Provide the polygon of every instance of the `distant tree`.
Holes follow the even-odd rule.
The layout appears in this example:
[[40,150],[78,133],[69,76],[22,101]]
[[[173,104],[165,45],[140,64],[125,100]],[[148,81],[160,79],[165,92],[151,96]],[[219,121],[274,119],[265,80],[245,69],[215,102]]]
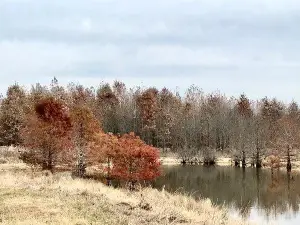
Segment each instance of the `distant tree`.
[[222,131],[224,127],[224,122],[227,115],[227,110],[225,106],[226,102],[225,97],[218,93],[212,93],[207,96],[204,102],[203,107],[203,115],[204,123],[203,129],[207,135],[204,136],[206,141],[206,146],[204,149],[204,163],[208,165],[215,163],[216,155],[216,151],[224,149],[226,140],[225,135]]
[[[188,162],[191,163],[195,163],[200,156],[200,154],[204,149],[205,144],[203,138],[203,134],[206,135],[204,131],[205,123],[203,125],[203,118],[201,117],[202,113],[201,114],[203,99],[203,95],[202,90],[198,87],[193,85],[189,87],[184,98],[180,104],[175,105],[176,109],[179,113],[174,112],[175,117],[173,125],[175,127],[179,130],[179,134],[175,136],[178,139],[177,142],[181,148],[177,150],[182,160],[183,165]],[[174,135],[175,131],[171,133]]]
[[42,85],[38,83],[36,84],[31,86],[31,89],[29,95],[30,107],[33,107],[34,109],[35,104],[39,102],[42,99],[50,95],[48,88],[46,86],[42,86]]
[[90,143],[93,139],[96,134],[101,131],[100,124],[93,112],[93,109],[95,105],[95,96],[92,88],[86,88],[81,85],[69,84],[67,89],[69,98],[68,104],[70,109],[70,114],[72,122],[72,136],[73,144],[75,148],[76,152],[75,167],[75,174],[80,177],[85,176],[88,163],[87,155],[90,149],[89,148]]
[[[156,118],[156,119],[158,138],[159,143],[158,146],[163,148],[164,150],[171,147],[171,131],[174,125],[174,120],[175,110],[179,110],[176,106],[177,100],[173,94],[168,90],[168,89],[164,88],[159,92],[158,97],[158,114]],[[173,107],[175,106],[176,108]]]
[[21,155],[22,159],[27,163],[41,166],[43,170],[49,170],[53,172],[53,170],[58,163],[62,164],[70,163],[73,159],[71,150],[72,148],[71,134],[72,128],[71,119],[67,108],[62,102],[51,97],[43,99],[35,105],[35,113],[32,115],[28,113],[25,125],[22,131],[22,136],[24,139],[24,145],[28,150]]
[[143,131],[142,136],[146,143],[154,145],[157,145],[156,120],[157,115],[158,111],[158,90],[155,88],[150,88],[141,93],[137,100],[137,104],[139,108],[142,122],[142,129]]
[[96,100],[95,91],[93,87],[87,88],[82,85],[78,84],[70,83],[68,86],[68,91],[69,99],[68,104],[72,106],[71,107],[75,105],[84,105],[91,109],[95,115]]
[[255,147],[253,151],[254,151],[254,159],[256,168],[261,168],[262,166],[262,155],[265,150],[266,150],[267,140],[268,130],[262,117],[260,116],[262,115],[256,115],[254,118],[253,123],[254,133],[253,131],[254,137],[254,139]]
[[137,129],[136,116],[136,106],[134,98],[134,93],[128,91],[126,88],[125,84],[119,81],[115,81],[112,87],[112,90],[117,100],[117,104],[115,104],[115,110],[114,115],[117,126],[117,130],[118,134],[124,134],[131,131],[136,131]]
[[174,119],[173,124],[170,130],[170,143],[171,151],[176,152],[181,159],[182,163],[184,164],[188,162],[192,156],[191,150],[187,148],[187,142],[185,130],[186,130],[186,114],[185,107],[181,101],[179,99],[179,101],[175,103],[173,107],[177,110],[175,111],[174,112]]
[[284,114],[284,105],[276,99],[269,100],[268,98],[263,98],[262,101],[261,112],[261,116],[263,120],[263,124],[266,128],[266,134],[265,138],[266,140],[266,144],[268,148],[272,147],[272,143],[276,141],[275,138],[277,133],[279,129],[278,122],[282,117]]
[[118,100],[123,103],[121,100],[124,96],[126,91],[126,87],[124,83],[119,81],[115,81],[113,85],[113,92]]
[[0,143],[3,145],[17,145],[21,144],[22,140],[20,135],[20,131],[24,124],[24,118],[25,114],[28,109],[27,99],[26,95],[25,90],[18,85],[19,84],[14,84],[8,88],[7,92],[6,97],[2,100],[0,110]]
[[245,118],[248,118],[252,116],[253,114],[253,112],[251,108],[251,103],[249,99],[247,98],[245,94],[242,94],[238,100],[237,104],[237,108],[239,115]]
[[56,77],[54,77],[51,82],[50,87],[50,92],[51,96],[58,100],[62,101],[65,105],[68,101],[68,97],[66,91],[63,86],[59,85],[59,83]]
[[289,116],[290,117],[296,120],[300,119],[300,113],[298,104],[294,101],[293,101],[288,105],[287,112],[287,113]]
[[77,176],[81,177],[85,176],[87,164],[87,155],[89,150],[89,145],[91,141],[93,141],[94,136],[101,131],[99,123],[93,114],[90,108],[83,104],[79,104],[71,108],[72,127],[72,135],[73,143],[76,149],[76,172],[75,170]]
[[109,84],[104,84],[99,87],[96,94],[96,99],[97,105],[95,110],[95,114],[100,122],[101,122],[103,130],[106,132],[111,132],[115,134],[119,133],[120,129],[119,130],[119,125],[117,122],[117,118],[116,109],[118,104],[118,100],[115,94]]
[[243,93],[237,101],[236,106],[237,115],[236,113],[236,115],[235,132],[236,130],[235,137],[232,138],[235,140],[235,147],[240,150],[239,151],[241,154],[242,167],[245,168],[246,166],[246,158],[253,148],[254,141],[253,139],[252,126],[252,122],[253,112],[251,108],[251,103],[249,99],[248,99]]
[[296,156],[296,149],[299,149],[300,145],[300,135],[299,131],[300,127],[300,121],[299,112],[297,112],[298,107],[297,107],[295,103],[292,103],[289,107],[287,113],[283,116],[281,118],[278,122],[279,126],[276,137],[275,147],[279,150],[279,154],[283,154],[285,156],[287,164],[286,165],[287,171],[290,172],[292,168],[292,156]]

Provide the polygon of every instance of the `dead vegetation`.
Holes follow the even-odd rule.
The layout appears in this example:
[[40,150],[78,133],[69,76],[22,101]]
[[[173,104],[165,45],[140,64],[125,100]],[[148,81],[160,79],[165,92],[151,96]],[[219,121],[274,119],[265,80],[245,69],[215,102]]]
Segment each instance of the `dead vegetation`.
[[112,225],[127,224],[202,224],[210,225],[229,224],[246,224],[241,221],[235,221],[229,218],[226,209],[222,209],[212,205],[211,200],[195,200],[191,196],[179,194],[171,194],[163,190],[158,190],[150,188],[143,188],[133,192],[123,189],[114,189],[94,180],[78,179],[73,179],[69,173],[47,174],[43,172],[32,170],[24,164],[12,158],[6,159],[8,163],[0,164],[0,224],[14,225],[57,224],[63,225],[106,224]]

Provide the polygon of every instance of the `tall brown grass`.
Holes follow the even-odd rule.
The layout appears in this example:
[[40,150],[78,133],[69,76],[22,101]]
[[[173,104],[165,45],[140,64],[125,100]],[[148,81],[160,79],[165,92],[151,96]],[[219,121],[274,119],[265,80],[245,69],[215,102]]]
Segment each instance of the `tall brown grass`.
[[137,224],[184,224],[227,225],[247,224],[243,221],[238,221],[230,218],[226,209],[214,206],[209,200],[195,200],[191,196],[179,194],[171,194],[163,190],[158,190],[150,188],[142,188],[134,193],[124,189],[115,189],[93,180],[73,179],[69,173],[49,174],[32,170],[22,163],[10,159],[5,163],[0,165],[0,224],[15,225],[31,225],[54,224],[60,225],[109,224],[111,225],[128,224],[132,225]]

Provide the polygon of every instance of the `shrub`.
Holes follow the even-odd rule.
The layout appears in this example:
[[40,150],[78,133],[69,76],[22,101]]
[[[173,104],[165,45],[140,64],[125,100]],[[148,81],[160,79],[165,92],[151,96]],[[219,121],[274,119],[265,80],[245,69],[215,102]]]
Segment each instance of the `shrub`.
[[159,159],[158,149],[155,148],[146,144],[138,137],[133,134],[135,133],[129,133],[131,134],[126,134],[119,138],[118,151],[115,155],[113,161],[113,165],[111,171],[112,177],[128,182],[131,190],[135,184],[141,181],[147,181],[152,180],[159,176],[160,174],[159,168],[160,164]]

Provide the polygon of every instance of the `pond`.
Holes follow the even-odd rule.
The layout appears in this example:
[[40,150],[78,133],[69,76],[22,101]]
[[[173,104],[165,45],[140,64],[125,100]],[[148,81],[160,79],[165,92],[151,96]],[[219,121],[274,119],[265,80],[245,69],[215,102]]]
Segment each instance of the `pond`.
[[259,224],[277,224],[300,225],[300,219],[299,205],[300,201],[300,174],[296,173],[288,174],[284,171],[274,170],[272,174],[270,169],[266,169],[246,168],[246,169],[231,167],[221,167],[217,166],[213,167],[193,166],[163,166],[163,175],[154,182],[154,187],[161,189],[164,186],[166,191],[175,192],[180,192],[190,194],[196,198],[209,198],[215,204],[220,206],[224,205],[229,208],[232,216],[241,216],[246,219],[257,222]]

